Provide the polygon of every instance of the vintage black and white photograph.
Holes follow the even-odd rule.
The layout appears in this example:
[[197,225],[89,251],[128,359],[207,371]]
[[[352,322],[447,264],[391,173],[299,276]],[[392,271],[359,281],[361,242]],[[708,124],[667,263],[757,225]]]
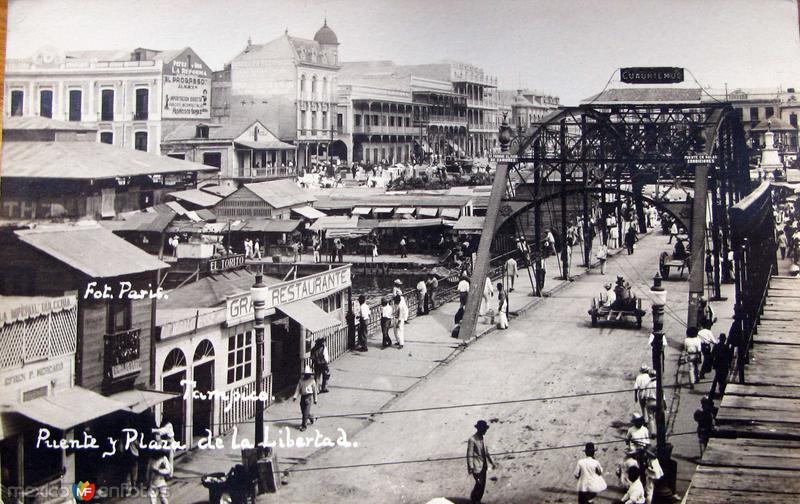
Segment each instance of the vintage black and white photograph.
[[772,504],[800,502],[800,159],[800,0],[3,0],[0,193],[0,504],[118,503],[123,504]]

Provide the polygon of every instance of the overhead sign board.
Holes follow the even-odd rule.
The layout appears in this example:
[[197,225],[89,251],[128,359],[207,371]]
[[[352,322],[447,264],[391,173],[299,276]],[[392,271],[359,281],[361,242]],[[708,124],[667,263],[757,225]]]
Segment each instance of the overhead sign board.
[[208,264],[209,272],[212,274],[235,269],[245,266],[245,258],[244,254],[239,254],[210,260]]
[[[348,265],[300,278],[267,286],[267,297],[265,309],[270,310],[289,303],[303,299],[315,299],[326,294],[330,294],[351,286],[351,267]],[[254,309],[250,293],[244,293],[237,296],[233,296],[227,299],[226,324],[230,326],[252,321],[254,320]]]
[[685,162],[690,165],[697,164],[710,164],[715,163],[717,159],[715,155],[685,155]]
[[684,81],[684,69],[676,67],[630,67],[620,69],[620,80],[625,83],[634,84],[664,84],[679,83]]

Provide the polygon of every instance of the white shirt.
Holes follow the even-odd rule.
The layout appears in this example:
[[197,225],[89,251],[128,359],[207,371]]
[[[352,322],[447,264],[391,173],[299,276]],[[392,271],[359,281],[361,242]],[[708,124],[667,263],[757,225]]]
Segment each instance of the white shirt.
[[700,354],[701,352],[701,340],[697,337],[686,337],[684,340],[684,348],[687,355]]
[[629,447],[633,448],[637,448],[649,446],[650,442],[650,437],[648,429],[644,426],[637,428],[633,426],[628,429],[627,433],[627,437],[630,441],[629,442]]
[[369,321],[370,315],[370,309],[369,304],[365,303],[360,305],[360,313],[361,319],[365,322]]
[[426,284],[424,280],[420,280],[417,285],[416,288],[419,292],[419,293],[423,295],[427,293],[427,288]]
[[518,267],[517,263],[514,258],[509,258],[506,262],[506,270],[507,274],[512,275],[516,275],[517,273]]
[[712,331],[704,328],[698,331],[698,336],[701,342],[706,344],[715,345],[718,343],[718,339]]
[[381,311],[381,316],[384,318],[392,318],[393,314],[393,309],[391,304],[389,303],[388,303],[384,306],[382,306]]
[[646,500],[645,494],[642,483],[640,478],[631,484],[626,493],[622,499],[623,504],[645,504]]
[[577,492],[592,492],[597,493],[600,487],[605,487],[606,485],[602,477],[603,470],[601,464],[595,458],[586,456],[578,461],[574,475],[578,479],[577,488]]
[[459,283],[457,288],[458,292],[468,292],[469,290],[470,285],[468,281],[466,279],[462,279]]
[[643,393],[651,381],[649,373],[641,373],[636,377],[635,384],[635,388],[639,393],[639,398],[644,397]]
[[407,321],[409,313],[408,312],[408,307],[405,298],[401,296],[401,299],[398,305],[397,320],[403,322]]

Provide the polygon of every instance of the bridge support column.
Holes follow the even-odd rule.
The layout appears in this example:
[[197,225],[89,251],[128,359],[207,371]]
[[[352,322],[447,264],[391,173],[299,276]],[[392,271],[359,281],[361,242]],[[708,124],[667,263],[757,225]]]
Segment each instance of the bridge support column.
[[697,164],[695,168],[695,176],[694,195],[690,233],[691,271],[689,277],[689,302],[687,318],[687,327],[697,327],[698,321],[698,314],[699,298],[703,295],[705,274],[704,267],[706,228],[706,215],[709,165],[705,164]]
[[[470,282],[470,287],[459,332],[459,338],[465,342],[472,338],[475,334],[478,313],[486,280],[489,270],[491,255],[490,249],[495,233],[495,226],[499,216],[500,208],[505,191],[509,167],[509,163],[499,162],[496,169],[492,189],[480,238],[475,262],[473,266],[473,272]],[[508,306],[508,297],[506,302]]]

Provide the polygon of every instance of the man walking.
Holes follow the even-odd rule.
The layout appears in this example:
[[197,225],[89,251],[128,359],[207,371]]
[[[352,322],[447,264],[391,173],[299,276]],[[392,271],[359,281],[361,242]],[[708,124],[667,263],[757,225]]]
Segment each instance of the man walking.
[[689,388],[693,389],[695,383],[699,381],[699,366],[701,358],[702,347],[700,339],[698,336],[698,331],[696,327],[689,327],[687,330],[687,335],[683,343],[684,349],[685,360],[689,374]]
[[329,367],[330,359],[325,338],[318,338],[314,347],[311,352],[312,361],[314,369],[314,376],[318,386],[320,394],[329,392],[327,388],[327,383],[330,377],[330,372]]
[[649,368],[646,364],[642,364],[640,371],[635,380],[634,391],[635,402],[639,405],[643,418],[646,414],[646,390],[651,381],[649,373]]
[[417,316],[425,315],[428,314],[427,301],[427,287],[426,283],[424,279],[420,279],[416,286],[417,294]]
[[435,275],[431,273],[429,277],[427,285],[428,297],[428,305],[429,309],[436,309],[436,292],[438,288],[438,280]]
[[165,478],[170,475],[172,470],[167,453],[164,451],[156,451],[151,457],[149,465],[149,481],[150,481],[148,493],[151,504],[157,504],[158,501],[161,504],[168,504],[168,486]]
[[635,244],[638,240],[638,239],[635,227],[632,225],[630,225],[625,235],[625,243],[627,250],[628,256],[634,254]]
[[712,354],[712,360],[715,373],[714,382],[712,385],[712,391],[718,391],[720,395],[724,394],[727,383],[728,374],[733,356],[733,350],[726,342],[726,338],[725,334],[720,334],[718,343],[714,347]]
[[400,242],[399,241],[400,251],[400,257],[402,258],[406,258],[407,256],[407,246],[406,237],[402,235]]
[[394,326],[394,332],[396,343],[399,349],[402,349],[404,345],[404,327],[409,315],[408,311],[408,307],[403,295],[395,295],[394,300],[395,307],[394,314],[395,325]]
[[700,371],[699,378],[703,379],[707,373],[711,371],[713,367],[712,358],[712,352],[718,341],[713,332],[709,329],[703,328],[698,331],[698,337],[701,341],[702,363]]
[[471,504],[480,504],[482,498],[485,491],[486,479],[489,463],[494,470],[497,466],[492,459],[490,454],[486,446],[484,437],[489,428],[488,424],[483,420],[479,420],[475,425],[476,433],[469,438],[467,452],[467,464],[468,472],[475,480],[475,484],[470,496]]
[[317,405],[317,388],[313,373],[310,367],[306,366],[303,376],[298,384],[293,397],[293,401],[296,401],[299,394],[301,400],[300,407],[301,407],[302,421],[299,431],[305,431],[308,423],[313,424],[314,420],[311,409],[311,401]]
[[464,307],[466,306],[467,299],[470,287],[469,277],[465,271],[461,276],[461,279],[458,284],[457,289],[459,296],[460,305]]
[[509,257],[505,264],[505,273],[507,278],[507,282],[509,287],[507,292],[514,292],[515,278],[519,276],[518,270],[518,266],[517,262],[513,257]]

